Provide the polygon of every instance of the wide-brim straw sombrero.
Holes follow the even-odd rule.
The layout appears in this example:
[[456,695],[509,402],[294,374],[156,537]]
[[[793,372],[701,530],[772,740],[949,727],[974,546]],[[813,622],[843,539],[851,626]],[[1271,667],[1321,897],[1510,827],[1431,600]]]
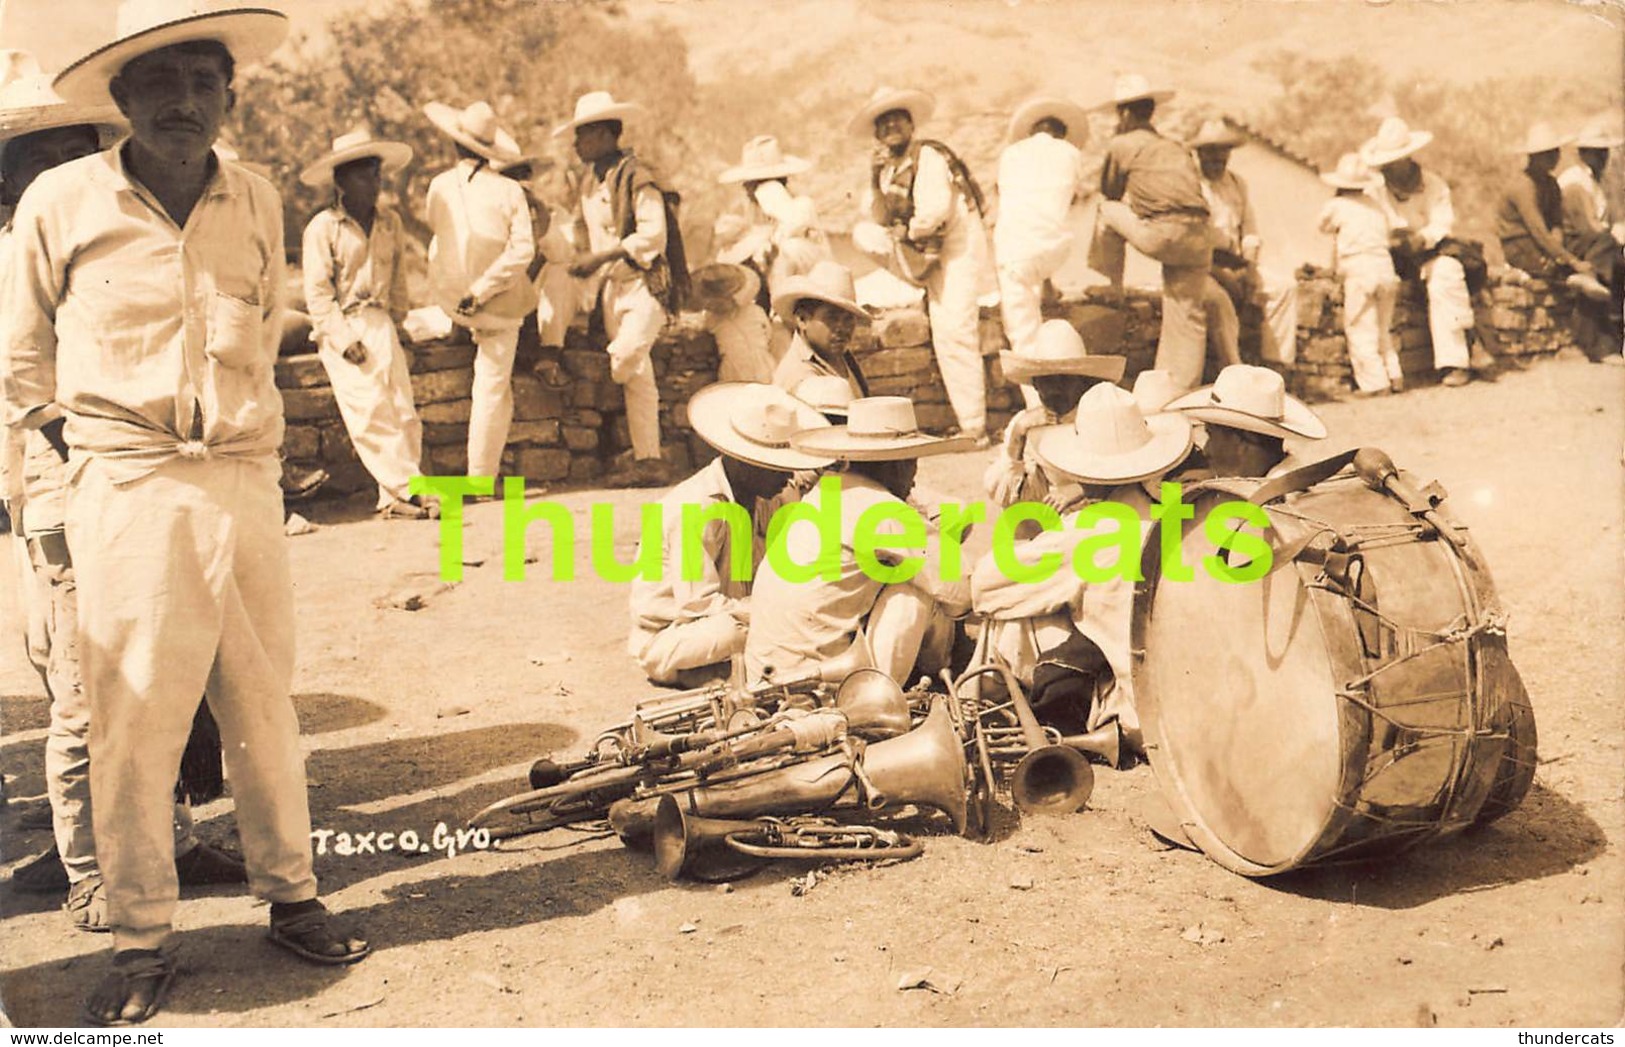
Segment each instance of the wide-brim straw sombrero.
[[398,172],[412,159],[414,152],[410,146],[401,142],[378,139],[368,129],[358,129],[334,139],[332,151],[303,169],[299,176],[300,182],[308,186],[319,187],[332,184],[334,171],[345,164],[368,158],[375,157],[381,161],[382,174],[386,177]]
[[1322,182],[1333,187],[1364,190],[1374,188],[1382,182],[1382,176],[1374,170],[1356,153],[1345,153],[1340,158],[1335,168],[1331,171],[1322,173],[1318,176]]
[[1087,143],[1089,136],[1088,113],[1083,106],[1058,96],[1041,96],[1026,101],[1015,110],[1007,126],[1006,141],[1013,142],[1028,138],[1032,133],[1032,126],[1039,121],[1048,118],[1059,119],[1067,128],[1066,141],[1080,148]]
[[1196,421],[1278,437],[1324,438],[1327,432],[1324,423],[1305,403],[1285,393],[1282,377],[1270,369],[1246,365],[1230,365],[1222,370],[1214,384],[1197,389],[1168,403],[1165,410],[1182,414]]
[[572,118],[554,128],[553,137],[560,137],[581,126],[608,121],[619,121],[624,125],[644,115],[646,111],[640,104],[616,101],[609,92],[595,91],[582,95],[577,101]]
[[787,472],[824,468],[833,462],[833,456],[800,450],[791,445],[794,434],[830,428],[830,423],[820,412],[774,385],[734,382],[709,385],[692,395],[688,404],[689,423],[697,435],[720,453],[760,467]]
[[849,122],[848,129],[851,134],[867,138],[874,136],[874,122],[887,111],[900,110],[907,111],[916,127],[930,119],[935,107],[935,98],[923,90],[880,87],[869,98]]
[[117,10],[115,39],[66,66],[57,76],[53,86],[67,101],[85,105],[112,104],[108,84],[129,61],[141,55],[177,44],[210,40],[224,44],[238,67],[263,59],[277,49],[289,34],[289,18],[284,12],[261,6],[236,6],[200,0],[123,0]]
[[1384,119],[1380,125],[1377,134],[1362,144],[1358,154],[1370,167],[1376,168],[1405,159],[1433,141],[1433,134],[1427,131],[1413,131],[1403,118],[1392,116]]
[[938,437],[922,432],[918,426],[912,401],[905,397],[882,396],[853,399],[847,407],[847,424],[801,432],[792,438],[792,446],[805,453],[849,461],[882,461],[905,460],[970,450],[976,442],[968,437]]
[[1199,128],[1197,133],[1187,144],[1190,149],[1200,149],[1206,147],[1236,148],[1245,142],[1245,137],[1222,118],[1204,121]]
[[722,262],[713,262],[693,271],[690,277],[691,287],[690,306],[696,310],[713,310],[722,305],[742,306],[754,301],[760,289],[760,278],[755,271],[744,265]]
[[522,158],[520,146],[510,133],[498,125],[495,112],[487,102],[478,101],[461,110],[433,100],[423,106],[423,112],[434,125],[454,141],[487,160],[494,166],[510,164]]
[[1153,87],[1147,77],[1141,74],[1131,73],[1118,76],[1114,82],[1111,98],[1098,104],[1093,108],[1108,109],[1144,99],[1149,99],[1160,105],[1169,101],[1177,95],[1173,89]]
[[1016,351],[1000,352],[999,359],[1002,372],[1007,381],[1026,382],[1035,377],[1053,375],[1076,375],[1116,382],[1122,379],[1126,366],[1126,358],[1119,356],[1090,355],[1080,334],[1066,320],[1052,319],[1042,323],[1033,351],[1029,353]]
[[771,303],[773,311],[781,318],[787,319],[793,316],[796,305],[802,300],[810,299],[831,304],[865,320],[871,319],[868,313],[857,301],[854,283],[849,269],[837,262],[826,260],[818,263],[807,273],[790,276],[780,281],[772,296]]
[[1073,423],[1034,428],[1028,439],[1041,463],[1089,485],[1115,485],[1134,482],[1166,474],[1188,456],[1193,445],[1192,428],[1187,418],[1174,414],[1144,415],[1127,389],[1103,383],[1090,389],[1081,399]]
[[1574,141],[1573,137],[1559,133],[1553,126],[1545,122],[1537,122],[1528,129],[1523,139],[1512,151],[1520,155],[1531,155],[1558,150]]
[[44,73],[32,53],[19,50],[0,50],[0,148],[12,139],[39,132],[86,125],[97,132],[99,144],[104,147],[127,131],[127,123],[114,105],[90,106],[68,103],[52,88],[50,76]]
[[812,169],[812,162],[804,158],[783,152],[776,138],[770,135],[760,135],[743,145],[740,164],[724,170],[718,178],[719,184],[737,184],[790,177],[804,173]]

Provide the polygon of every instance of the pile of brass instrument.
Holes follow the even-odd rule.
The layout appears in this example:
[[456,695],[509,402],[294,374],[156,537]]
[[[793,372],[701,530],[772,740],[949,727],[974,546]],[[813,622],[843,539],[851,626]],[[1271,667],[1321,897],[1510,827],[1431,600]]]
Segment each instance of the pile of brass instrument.
[[902,833],[865,824],[865,820],[911,805],[946,812],[958,832],[965,826],[967,769],[962,745],[943,697],[922,697],[919,716],[896,683],[877,669],[858,669],[836,685],[814,678],[734,692],[719,686],[641,703],[629,721],[599,734],[586,754],[571,762],[539,761],[531,770],[531,790],[491,804],[470,820],[499,839],[566,825],[607,819],[628,846],[653,849],[660,869],[673,878],[693,872],[696,855],[720,849],[753,859],[799,857],[848,860],[901,859],[920,854],[919,842]]
[[[941,811],[959,833],[987,834],[996,796],[1005,790],[1021,813],[1074,813],[1087,803],[1094,781],[1085,753],[1116,765],[1121,739],[1103,733],[1065,738],[1038,723],[1014,674],[1000,664],[984,662],[949,684],[949,695],[924,691],[906,693],[890,677],[873,667],[844,672],[838,684],[820,676],[738,690],[718,685],[639,703],[628,721],[599,733],[585,754],[566,762],[539,760],[530,771],[530,790],[493,803],[470,820],[499,839],[575,824],[606,821],[629,847],[653,851],[658,869],[671,878],[729,878],[765,859],[892,860],[913,857],[922,851],[918,839],[874,821],[888,821],[906,806]],[[997,699],[983,697],[982,678],[992,675],[1004,686]]]

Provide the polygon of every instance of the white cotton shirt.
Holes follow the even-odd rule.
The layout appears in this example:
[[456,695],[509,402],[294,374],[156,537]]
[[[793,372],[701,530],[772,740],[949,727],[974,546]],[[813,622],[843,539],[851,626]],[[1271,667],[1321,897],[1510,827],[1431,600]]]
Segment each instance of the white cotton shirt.
[[273,375],[279,347],[284,275],[282,200],[269,182],[230,163],[221,163],[181,228],[146,189],[126,173],[119,148],[62,164],[38,177],[20,203],[13,221],[14,239],[0,297],[0,381],[7,421],[35,428],[64,414],[76,469],[87,456],[107,459],[114,483],[136,480],[178,455],[274,456],[283,436],[282,400]]
[[1450,189],[1444,179],[1424,169],[1419,190],[1402,201],[1391,193],[1386,184],[1380,184],[1368,192],[1387,215],[1390,228],[1412,230],[1420,235],[1426,247],[1431,248],[1453,232],[1454,215]]
[[[429,273],[432,301],[450,316],[457,317],[457,304],[471,294],[481,306],[469,325],[481,328],[515,328],[535,304],[533,291],[526,280],[526,271],[535,254],[534,233],[524,191],[518,183],[466,158],[433,179],[427,193],[427,217],[433,236],[429,251]],[[519,286],[526,288],[526,292],[489,310],[494,299]]]
[[1085,184],[1082,153],[1069,142],[1040,132],[1006,147],[999,158],[997,181],[1000,208],[994,234],[995,257],[1000,264],[1040,259],[1060,263],[1071,248],[1073,234],[1068,222],[1068,211]]
[[1368,196],[1351,196],[1337,195],[1327,201],[1319,213],[1318,224],[1320,231],[1335,237],[1336,257],[1340,264],[1355,259],[1375,260],[1380,259],[1392,266],[1389,244],[1389,219],[1381,207]]

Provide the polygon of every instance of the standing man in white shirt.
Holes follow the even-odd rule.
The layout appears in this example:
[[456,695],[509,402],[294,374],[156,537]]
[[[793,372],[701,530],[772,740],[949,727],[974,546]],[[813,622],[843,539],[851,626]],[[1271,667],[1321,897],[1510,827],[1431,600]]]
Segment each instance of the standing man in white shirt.
[[100,1025],[143,1022],[157,1012],[177,969],[167,945],[178,890],[172,837],[173,787],[201,692],[220,726],[252,891],[270,903],[270,940],[313,963],[347,965],[368,956],[369,943],[334,928],[316,895],[300,729],[289,694],[293,665],[293,595],[278,482],[283,407],[274,380],[284,271],[281,200],[270,184],[214,157],[212,147],[235,99],[230,86],[236,62],[267,55],[287,33],[286,16],[259,8],[214,9],[200,15],[194,3],[127,0],[119,7],[117,39],[68,67],[55,82],[65,99],[85,105],[114,100],[133,130],[122,147],[60,166],[37,179],[15,215],[16,242],[0,305],[0,384],[7,422],[42,429],[69,460],[67,536],[77,578],[80,664],[90,711],[91,780],[97,856],[106,882],[115,949],[113,970],[87,1000],[85,1018]]
[[[998,211],[993,240],[1005,334],[1014,352],[1024,357],[1034,353],[1043,319],[1041,309],[1046,283],[1066,261],[1075,240],[1068,219],[1071,207],[1084,190],[1085,172],[1080,148],[1088,139],[1087,113],[1081,107],[1063,98],[1041,97],[1027,101],[1013,113],[1007,132],[1008,144],[1000,155],[997,180]],[[1029,383],[1021,383],[1022,394],[1028,409],[1039,406],[1038,394]]]
[[426,116],[455,143],[459,162],[430,182],[427,199],[428,222],[434,236],[429,249],[429,276],[434,303],[472,333],[476,345],[467,450],[467,476],[498,477],[514,410],[511,378],[520,325],[536,304],[536,291],[526,274],[536,250],[529,208],[520,185],[494,169],[522,158],[518,143],[499,126],[493,107],[481,100],[460,111],[436,101],[423,106]]
[[978,298],[992,287],[981,191],[963,162],[943,142],[915,137],[916,127],[930,118],[935,101],[927,92],[881,87],[873,94],[848,125],[853,134],[874,139],[869,182],[860,208],[871,220],[854,227],[854,241],[867,252],[883,255],[926,292],[933,349],[961,434],[987,447],[985,377],[980,343]]
[[377,513],[389,519],[424,519],[430,513],[409,490],[410,479],[419,473],[422,451],[422,427],[414,406],[407,359],[395,328],[409,309],[404,262],[406,235],[395,211],[378,203],[383,177],[397,173],[413,156],[405,143],[377,140],[369,128],[359,128],[335,139],[331,153],[309,166],[299,176],[304,185],[333,190],[334,203],[314,216],[304,232],[302,256],[305,293],[321,360],[329,376],[338,406],[357,454],[378,485]]
[[575,257],[566,262],[572,281],[542,278],[552,307],[540,334],[543,346],[562,347],[567,329],[578,314],[601,308],[612,379],[623,387],[632,454],[605,478],[612,486],[666,486],[673,478],[668,464],[662,459],[658,391],[650,353],[671,312],[681,307],[688,292],[688,276],[678,229],[667,217],[675,195],[644,161],[620,143],[626,122],[644,113],[640,106],[616,101],[608,92],[594,91],[579,97],[572,119],[554,129],[555,137],[573,133],[575,153],[582,162],[572,234]]

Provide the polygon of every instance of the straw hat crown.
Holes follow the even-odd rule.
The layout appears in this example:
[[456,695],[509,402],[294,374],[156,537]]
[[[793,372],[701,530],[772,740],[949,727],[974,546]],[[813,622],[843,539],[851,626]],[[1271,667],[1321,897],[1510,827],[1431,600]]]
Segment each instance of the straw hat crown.
[[1530,126],[1516,151],[1521,154],[1530,155],[1556,150],[1572,141],[1570,137],[1559,134],[1552,125],[1544,121],[1539,121]]
[[1189,148],[1196,149],[1207,147],[1234,147],[1243,143],[1244,137],[1223,119],[1209,119],[1202,123],[1197,133],[1189,143]]
[[1136,404],[1144,415],[1148,416],[1161,412],[1178,393],[1170,371],[1163,369],[1147,369],[1137,375],[1133,386],[1132,395]]
[[1625,146],[1625,135],[1621,135],[1619,116],[1603,113],[1593,117],[1584,124],[1578,134],[1575,144],[1580,148],[1614,149]]

